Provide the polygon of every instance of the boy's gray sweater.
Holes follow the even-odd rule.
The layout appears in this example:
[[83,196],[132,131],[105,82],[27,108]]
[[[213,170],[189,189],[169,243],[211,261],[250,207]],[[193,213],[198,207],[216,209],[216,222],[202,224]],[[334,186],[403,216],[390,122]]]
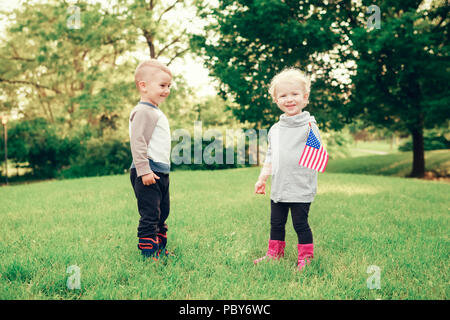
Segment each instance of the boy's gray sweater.
[[321,141],[318,128],[314,117],[310,115],[306,110],[297,115],[293,116],[280,115],[280,120],[271,127],[268,134],[268,150],[266,156],[265,163],[272,163],[271,199],[275,202],[299,202],[308,203],[313,201],[317,190],[317,171],[300,166],[299,163],[300,157],[305,146],[309,129],[309,122],[314,133]]

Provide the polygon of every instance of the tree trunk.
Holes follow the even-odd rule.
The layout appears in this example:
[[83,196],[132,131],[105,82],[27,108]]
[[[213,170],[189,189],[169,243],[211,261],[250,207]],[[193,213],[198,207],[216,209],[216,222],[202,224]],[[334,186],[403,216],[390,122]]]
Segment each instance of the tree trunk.
[[150,56],[151,59],[155,59],[156,55],[155,51],[155,47],[153,41],[153,37],[150,31],[148,30],[142,29],[144,36],[146,40],[147,44],[149,48]]
[[425,171],[425,166],[424,145],[423,128],[422,127],[418,128],[411,129],[413,144],[413,167],[411,172],[410,177],[416,177],[420,178],[424,177]]
[[413,145],[413,167],[411,172],[410,177],[423,178],[425,175],[425,166],[424,143],[423,129],[424,127],[424,115],[422,111],[422,107],[419,101],[422,101],[423,97],[422,98],[420,87],[416,79],[419,79],[419,77],[413,73],[411,78],[414,79],[410,83],[408,87],[408,94],[414,102],[413,106],[417,113],[417,118],[413,125],[410,127],[412,135]]

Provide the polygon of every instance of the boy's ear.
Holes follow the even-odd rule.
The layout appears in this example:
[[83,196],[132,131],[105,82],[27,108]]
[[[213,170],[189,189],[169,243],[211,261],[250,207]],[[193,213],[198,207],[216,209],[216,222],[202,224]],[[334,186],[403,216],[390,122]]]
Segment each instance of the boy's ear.
[[137,82],[137,86],[139,90],[144,90],[146,89],[146,85],[145,81],[141,81],[143,80]]

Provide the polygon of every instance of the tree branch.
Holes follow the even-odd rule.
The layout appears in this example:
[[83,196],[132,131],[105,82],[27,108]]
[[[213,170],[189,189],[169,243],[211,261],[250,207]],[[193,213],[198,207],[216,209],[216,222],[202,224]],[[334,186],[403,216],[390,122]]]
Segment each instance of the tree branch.
[[162,48],[159,52],[156,57],[157,58],[168,48],[172,45],[179,41],[184,33],[186,32],[186,29],[184,29],[181,34],[181,35],[176,38],[168,44]]
[[[14,54],[10,59],[13,60],[31,61],[36,61],[33,59],[29,59],[20,57],[20,56],[16,48],[13,44],[14,43],[10,43],[10,45],[12,49]],[[6,59],[8,59],[7,57]]]
[[[39,100],[41,104],[45,114],[50,118],[51,123],[54,123],[54,119],[53,112],[51,106],[51,104],[47,101],[45,102],[47,106],[47,110],[42,99],[42,97],[44,98],[48,97],[47,96],[44,89],[37,89],[39,94],[38,95],[38,100]],[[47,115],[48,113],[49,115],[49,116]]]
[[142,30],[144,35],[144,36],[149,47],[150,53],[150,58],[154,59],[155,57],[155,48],[153,42],[153,38],[149,31],[148,31],[144,29]]
[[181,0],[176,0],[173,4],[164,10],[159,17],[157,21],[157,24],[159,24],[161,19],[162,19],[163,15],[174,8],[176,4],[181,2]]
[[176,53],[177,54],[173,57],[171,59],[167,64],[168,67],[171,63],[172,63],[175,58],[176,60],[176,58],[181,56],[189,50],[189,48],[187,48],[185,49],[180,51]]
[[7,60],[17,60],[31,62],[35,61],[35,59],[29,59],[16,56],[12,57],[7,57],[1,56],[0,58]]
[[1,78],[0,77],[0,82],[5,82],[11,84],[22,84],[31,85],[39,89],[45,89],[53,91],[56,93],[61,94],[61,91],[57,90],[59,89],[52,88],[38,84],[33,82],[20,80],[12,80]]

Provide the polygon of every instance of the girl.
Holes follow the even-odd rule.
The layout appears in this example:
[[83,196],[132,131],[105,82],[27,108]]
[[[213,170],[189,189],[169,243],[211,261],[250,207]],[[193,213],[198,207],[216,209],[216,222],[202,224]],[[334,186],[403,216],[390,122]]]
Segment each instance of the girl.
[[306,111],[302,111],[309,102],[310,86],[310,81],[299,69],[291,68],[283,71],[274,77],[271,83],[269,92],[277,106],[285,113],[280,116],[279,121],[272,126],[268,135],[268,148],[264,165],[255,187],[255,194],[265,194],[266,179],[272,175],[271,192],[271,201],[270,238],[266,255],[254,261],[255,265],[268,258],[277,259],[284,256],[285,240],[285,226],[290,208],[294,227],[298,237],[298,269],[301,270],[313,257],[314,246],[312,232],[308,223],[308,215],[311,203],[314,199],[317,188],[317,171],[300,166],[299,160],[306,143],[309,130],[313,130],[315,136],[320,138],[315,119]]

